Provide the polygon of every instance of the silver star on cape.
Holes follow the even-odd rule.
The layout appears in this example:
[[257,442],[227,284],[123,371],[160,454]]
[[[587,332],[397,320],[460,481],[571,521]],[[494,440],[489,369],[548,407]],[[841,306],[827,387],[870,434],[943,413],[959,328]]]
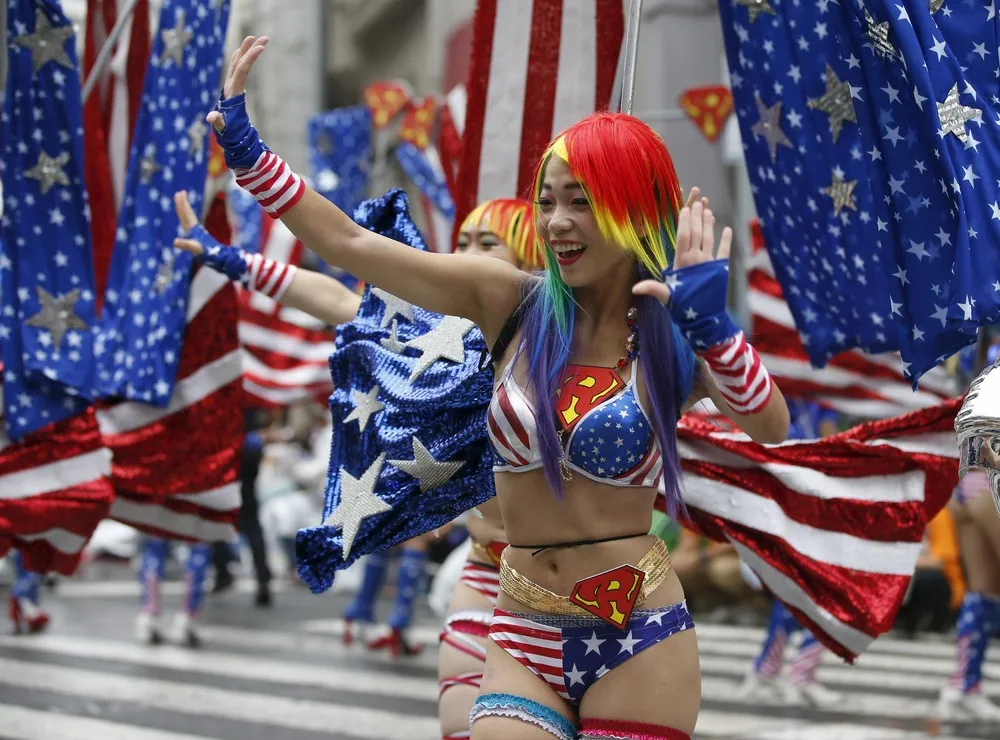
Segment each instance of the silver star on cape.
[[173,255],[168,255],[162,263],[158,266],[154,282],[154,288],[161,296],[165,294],[168,289],[175,279],[174,262]]
[[832,182],[830,186],[821,189],[821,192],[831,197],[833,204],[835,215],[839,215],[842,209],[847,208],[853,210],[857,210],[854,192],[857,184],[857,180],[849,181],[845,181],[840,173],[835,171],[833,175]]
[[889,39],[890,31],[890,23],[887,21],[879,24],[866,7],[864,13],[867,27],[866,33],[873,46],[875,53],[884,58],[901,59],[901,55]]
[[735,0],[736,4],[748,8],[748,20],[752,25],[761,13],[765,13],[771,15],[776,15],[775,9],[770,5],[768,0]]
[[780,100],[769,108],[763,102],[759,96],[755,99],[760,120],[752,126],[752,132],[756,135],[761,136],[767,140],[772,162],[776,161],[778,144],[791,148],[792,144],[780,127],[780,122],[782,102]]
[[359,426],[359,431],[363,431],[366,427],[369,420],[372,416],[385,408],[384,404],[376,399],[380,391],[380,387],[376,385],[367,393],[363,393],[357,390],[352,390],[352,396],[355,408],[343,419],[343,424],[347,424],[352,421],[357,421]]
[[374,288],[372,292],[384,303],[386,308],[380,324],[380,328],[388,327],[391,320],[398,315],[412,322],[414,320],[413,313],[413,308],[411,304],[379,288]]
[[932,15],[934,14],[943,7],[945,0],[929,0],[929,8]]
[[439,488],[449,481],[459,469],[463,467],[465,461],[455,461],[449,462],[436,460],[427,449],[417,438],[412,437],[413,460],[388,460],[389,463],[419,481],[421,492],[425,492]]
[[964,143],[967,139],[966,126],[966,121],[978,119],[982,111],[960,103],[958,87],[956,83],[950,90],[944,102],[937,104],[937,112],[942,125],[941,134],[943,138],[950,132]]
[[193,37],[192,31],[186,27],[186,12],[180,9],[176,14],[175,27],[162,30],[161,35],[164,44],[164,48],[160,58],[161,65],[169,58],[173,59],[178,67],[183,66],[185,48]]
[[196,156],[204,151],[205,139],[209,131],[207,124],[200,120],[197,120],[187,128],[187,133],[189,140],[189,156]]
[[40,312],[26,320],[26,325],[47,330],[51,334],[54,346],[58,349],[66,333],[70,330],[85,330],[89,328],[87,323],[74,313],[74,308],[80,297],[81,289],[74,289],[57,298],[53,296],[44,288],[37,286],[37,294],[41,307]]
[[40,192],[44,195],[56,185],[66,186],[70,185],[70,181],[63,169],[69,161],[70,154],[64,152],[55,157],[50,156],[42,149],[39,153],[39,158],[35,166],[25,172],[25,176],[39,182]]
[[355,478],[343,468],[340,469],[341,483],[341,501],[322,525],[341,529],[343,540],[343,558],[346,559],[349,555],[362,521],[367,518],[390,511],[392,507],[373,493],[386,457],[383,452],[359,478]]
[[845,121],[857,123],[856,113],[851,95],[849,83],[840,80],[831,66],[827,64],[825,81],[826,89],[823,95],[808,100],[807,104],[810,109],[820,110],[828,115],[830,124],[833,141],[836,142]]
[[146,150],[145,154],[141,160],[139,165],[140,171],[140,179],[142,183],[149,184],[154,176],[162,169],[156,158],[156,149],[155,145],[149,145]]
[[389,351],[397,354],[401,354],[405,348],[406,344],[398,340],[398,322],[393,320],[390,332],[390,336],[382,338],[380,341],[381,346]]
[[66,50],[65,41],[73,37],[73,29],[69,25],[56,27],[52,26],[48,18],[41,8],[36,8],[36,24],[34,33],[13,38],[13,43],[29,51],[32,56],[33,70],[36,74],[43,65],[52,61],[68,69],[73,69],[74,65]]
[[406,346],[420,351],[421,355],[414,366],[409,379],[412,383],[429,367],[439,359],[446,359],[458,363],[463,362],[465,357],[464,335],[475,326],[472,321],[452,316],[444,316],[439,324],[432,330],[426,334],[409,341]]

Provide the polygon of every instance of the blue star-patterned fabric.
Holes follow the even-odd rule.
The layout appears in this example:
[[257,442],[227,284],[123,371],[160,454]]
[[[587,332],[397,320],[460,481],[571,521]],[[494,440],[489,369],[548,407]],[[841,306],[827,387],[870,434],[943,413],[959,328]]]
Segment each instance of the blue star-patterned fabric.
[[4,402],[9,434],[15,441],[46,425],[74,415],[90,404],[83,399],[70,397],[91,390],[94,375],[91,329],[95,323],[94,288],[89,216],[83,178],[82,117],[79,74],[71,24],[56,1],[7,0],[8,77],[0,130],[0,173],[4,181],[3,246],[0,252],[0,343],[4,369]]
[[[461,361],[438,360],[427,365],[428,350],[404,345],[432,335],[435,330],[464,321],[424,310],[367,286],[356,319],[339,327],[335,351],[330,360],[334,391],[329,400],[334,430],[323,521],[338,521],[338,513],[352,521],[344,527],[325,525],[298,531],[296,550],[300,578],[317,594],[332,586],[336,571],[346,567],[365,554],[380,551],[441,526],[494,495],[492,460],[486,438],[486,412],[492,389],[492,370],[479,368],[486,342],[470,321],[457,347]],[[405,192],[397,189],[360,205],[353,218],[364,227],[422,250],[428,248],[409,216]],[[403,470],[425,450],[434,461],[455,464],[424,491],[421,480]],[[358,519],[356,505],[344,505],[346,485],[351,492],[363,487],[366,505],[387,510]]]
[[409,141],[402,141],[395,147],[395,156],[403,170],[424,195],[445,218],[454,219],[455,205],[447,184],[443,171],[432,165],[427,152],[422,150],[415,144]]
[[1000,145],[998,141],[997,20],[993,5],[971,0],[944,0],[943,5],[920,0],[858,2],[854,0],[769,0],[761,3],[727,0],[720,7],[736,110],[739,117],[750,177],[776,272],[812,362],[820,367],[837,352],[856,346],[873,353],[899,349],[906,374],[915,384],[923,373],[975,339],[977,326],[1000,317],[1000,255],[989,246],[1000,238]]
[[124,398],[165,407],[171,398],[184,337],[192,257],[173,248],[173,239],[181,233],[172,201],[175,191],[188,190],[194,210],[199,210],[205,182],[210,131],[204,117],[213,107],[217,94],[229,8],[229,0],[213,5],[196,0],[164,0],[147,72],[132,147],[99,333],[94,345],[98,368],[97,389],[102,396]]
[[308,151],[310,176],[315,190],[347,213],[352,213],[366,197],[373,154],[371,139],[373,127],[371,111],[366,104],[327,111],[313,116],[308,123]]

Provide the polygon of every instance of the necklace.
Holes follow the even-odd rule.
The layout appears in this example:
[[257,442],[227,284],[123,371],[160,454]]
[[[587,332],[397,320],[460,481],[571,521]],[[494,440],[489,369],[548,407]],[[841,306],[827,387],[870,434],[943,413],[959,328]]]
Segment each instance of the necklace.
[[[639,350],[638,337],[638,309],[632,305],[626,315],[626,322],[630,331],[625,343],[625,354],[615,363],[615,370],[620,371],[637,358]],[[557,427],[557,434],[562,452],[559,462],[561,478],[566,481],[572,480],[572,472],[568,464],[567,451],[564,445],[564,436],[565,430]]]

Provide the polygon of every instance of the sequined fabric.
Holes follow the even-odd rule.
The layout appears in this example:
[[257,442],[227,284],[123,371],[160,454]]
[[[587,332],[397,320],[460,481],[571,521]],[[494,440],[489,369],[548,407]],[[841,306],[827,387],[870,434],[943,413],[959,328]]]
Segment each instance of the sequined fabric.
[[[474,326],[464,336],[464,362],[439,359],[410,381],[425,352],[404,344],[427,334],[447,318],[402,302],[368,286],[355,320],[340,327],[330,364],[334,388],[330,401],[334,432],[323,519],[325,523],[341,505],[345,473],[353,479],[352,490],[363,484],[366,471],[376,474],[372,492],[392,509],[363,517],[353,538],[345,548],[344,529],[326,525],[299,531],[296,548],[299,576],[316,593],[330,588],[336,572],[366,554],[382,550],[443,525],[494,495],[492,460],[486,445],[485,409],[492,391],[492,371],[479,369],[479,360],[487,346]],[[360,205],[354,219],[365,227],[424,251],[428,247],[410,218],[405,192],[395,190]],[[420,479],[405,471],[408,463],[421,460],[417,442],[429,453],[424,483],[433,480],[435,486],[422,492]],[[365,413],[358,413],[358,398],[377,387]],[[462,464],[456,472],[434,467],[434,462]],[[373,468],[383,454],[386,462]],[[403,469],[392,462],[403,461]]]

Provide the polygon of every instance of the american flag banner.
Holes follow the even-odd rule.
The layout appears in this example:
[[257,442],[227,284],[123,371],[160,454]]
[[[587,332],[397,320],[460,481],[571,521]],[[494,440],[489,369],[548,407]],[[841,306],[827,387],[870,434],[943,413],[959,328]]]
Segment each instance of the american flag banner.
[[2,116],[0,171],[5,185],[0,281],[2,288],[0,324],[8,434],[16,441],[46,425],[80,414],[90,403],[69,395],[89,392],[93,385],[94,371],[91,331],[96,319],[81,132],[82,112],[72,28],[57,2],[10,2],[7,32],[8,80]]
[[266,222],[265,213],[252,195],[238,186],[232,178],[229,183],[226,198],[227,210],[231,227],[233,245],[250,253],[254,253],[260,250],[262,243],[262,231]]
[[778,279],[813,363],[820,367],[841,351],[856,347],[872,353],[900,350],[906,379],[914,381],[976,338],[977,327],[1000,317],[1000,265],[993,245],[1000,236],[1000,165],[997,158],[1000,111],[996,65],[996,14],[992,4],[882,0],[779,4],[726,1],[720,9],[733,93],[752,185]]
[[[118,209],[121,205],[132,137],[140,106],[143,83],[150,53],[149,0],[138,0],[109,61],[89,97],[84,103],[84,154],[86,165],[85,179],[90,202],[95,272],[95,289],[98,305],[102,305],[108,269],[114,245]],[[97,57],[120,14],[125,8],[127,0],[87,0],[83,76],[84,80],[91,74]]]
[[495,198],[524,197],[530,190],[532,173],[542,152],[554,135],[597,109],[606,108],[610,101],[625,24],[621,0],[478,0],[474,24],[473,54],[468,84],[468,103],[462,135],[463,146],[457,186],[455,224],[459,224],[478,203]]
[[103,444],[92,408],[87,408],[76,415],[54,423],[13,443],[4,430],[7,421],[0,416],[0,558],[13,546],[23,554],[28,569],[40,573],[54,571],[69,576],[76,569],[84,548],[97,526],[108,514],[114,499],[114,491],[108,479],[111,455]]
[[[282,306],[263,294],[253,291],[241,291],[240,298],[239,338],[245,350],[243,386],[246,394],[246,404],[252,407],[265,408],[282,407],[310,399],[324,403],[332,390],[328,359],[334,350],[334,337],[330,328],[316,318],[296,309]],[[263,247],[259,250],[266,258],[298,266],[306,249],[279,220],[267,218],[263,223]]]
[[242,406],[242,355],[237,334],[238,300],[235,288],[226,277],[206,267],[198,267],[190,281],[186,320],[187,337],[181,350],[177,377],[168,406],[162,408],[139,402],[123,402],[100,409],[97,415],[104,441],[113,452],[112,479],[117,495],[110,516],[154,536],[197,541],[232,540],[241,502],[238,471],[244,433]]
[[753,345],[786,398],[805,398],[849,416],[870,419],[885,418],[936,405],[956,395],[955,380],[941,367],[935,367],[922,376],[919,390],[913,390],[904,375],[902,361],[897,352],[872,355],[854,349],[837,354],[821,369],[814,368],[804,347],[764,246],[759,221],[751,224],[752,252],[748,260],[748,300],[751,319]]
[[459,84],[446,94],[440,108],[438,128],[437,147],[449,191],[453,194],[457,192],[457,181],[458,169],[462,154],[462,139],[467,101],[465,85]]
[[367,196],[373,153],[372,143],[373,115],[369,106],[359,105],[351,107],[337,109],[318,114],[310,119],[307,130],[309,145],[309,169],[313,187],[319,193],[350,215]]
[[957,481],[957,448],[953,422],[963,399],[956,399],[890,419],[870,422],[822,440],[766,446],[755,443],[742,433],[723,431],[687,416],[678,427],[678,444],[684,475],[683,488],[688,520],[685,524],[716,540],[730,542],[763,583],[797,615],[833,652],[851,661],[877,637],[890,629],[913,575],[927,524],[947,502]]
[[402,169],[421,192],[425,216],[425,227],[430,242],[437,252],[450,253],[455,207],[448,181],[438,150],[432,139],[437,117],[438,105],[432,97],[408,103],[409,108],[400,123],[398,132],[400,141],[395,148],[395,156]]
[[118,397],[166,407],[172,400],[186,324],[191,255],[174,250],[171,242],[180,233],[171,195],[178,190],[190,190],[197,211],[205,184],[209,128],[203,119],[217,96],[229,3],[225,0],[210,9],[196,0],[164,0],[148,69],[131,154],[123,206],[119,215],[116,243],[109,272],[104,312],[95,346],[98,369],[97,389],[103,397]]

